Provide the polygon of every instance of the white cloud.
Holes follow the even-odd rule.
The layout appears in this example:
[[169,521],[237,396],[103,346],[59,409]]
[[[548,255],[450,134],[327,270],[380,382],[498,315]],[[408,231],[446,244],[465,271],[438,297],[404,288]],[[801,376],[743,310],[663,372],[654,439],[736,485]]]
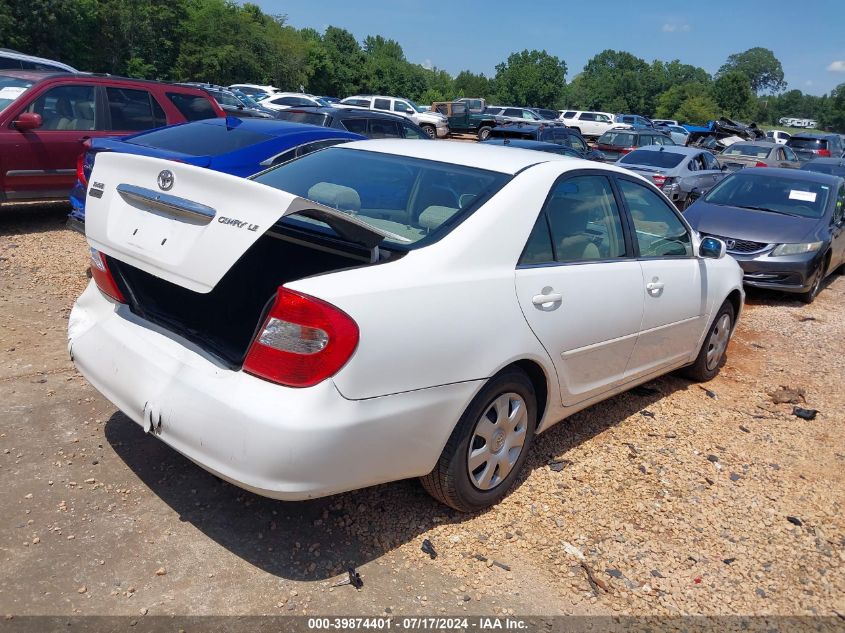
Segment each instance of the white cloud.
[[682,32],[689,32],[691,29],[690,25],[685,23],[684,24],[672,23],[665,23],[662,27],[662,31],[667,33]]
[[835,72],[841,72],[845,73],[845,61],[835,61],[831,62],[827,69],[828,71]]
[[807,86],[811,86],[815,83],[811,80],[807,80],[806,82],[805,80],[805,85]]

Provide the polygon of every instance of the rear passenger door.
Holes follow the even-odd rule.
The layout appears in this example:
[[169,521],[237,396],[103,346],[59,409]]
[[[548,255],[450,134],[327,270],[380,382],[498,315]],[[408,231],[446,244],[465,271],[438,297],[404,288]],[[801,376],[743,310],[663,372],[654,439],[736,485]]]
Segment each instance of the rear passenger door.
[[671,204],[661,195],[645,184],[624,176],[616,177],[634,234],[634,247],[638,256],[642,278],[639,291],[644,300],[643,317],[639,335],[626,372],[626,379],[638,377],[687,359],[696,347],[702,329],[706,306],[706,268],[702,260],[694,257],[691,231]]
[[564,406],[571,406],[609,390],[621,382],[639,330],[644,302],[641,268],[634,255],[610,178],[603,172],[585,170],[564,175],[552,187],[536,222],[515,273],[517,297],[527,322],[555,364]]

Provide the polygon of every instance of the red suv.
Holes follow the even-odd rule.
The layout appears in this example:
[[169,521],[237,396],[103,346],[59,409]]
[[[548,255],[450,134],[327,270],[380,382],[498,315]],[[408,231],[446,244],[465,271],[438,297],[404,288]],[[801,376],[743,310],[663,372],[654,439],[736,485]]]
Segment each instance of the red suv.
[[157,82],[98,75],[23,71],[0,71],[0,206],[32,202],[65,201],[77,178],[77,162],[88,140],[95,137],[118,136],[175,123],[224,116],[224,112],[210,96],[200,89]]

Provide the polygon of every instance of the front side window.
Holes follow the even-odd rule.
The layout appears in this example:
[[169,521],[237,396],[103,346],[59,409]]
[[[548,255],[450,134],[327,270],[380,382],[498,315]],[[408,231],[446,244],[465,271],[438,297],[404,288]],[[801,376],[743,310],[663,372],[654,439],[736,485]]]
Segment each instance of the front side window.
[[702,155],[704,159],[705,168],[708,170],[712,170],[719,171],[721,168],[718,162],[713,155],[708,152],[704,152]]
[[38,98],[27,108],[27,112],[33,112],[41,115],[43,123],[41,129],[48,130],[70,131],[79,130],[94,130],[96,109],[95,91],[94,86],[67,85],[52,88]]
[[407,139],[417,139],[430,140],[430,137],[423,131],[416,127],[402,121],[401,125],[403,137]]
[[842,185],[839,190],[833,214],[833,222],[837,224],[841,223],[845,214],[845,185]]
[[167,97],[185,118],[188,121],[192,121],[208,119],[217,117],[217,113],[214,109],[209,98],[201,96],[179,93],[166,93]]
[[394,111],[406,114],[411,114],[415,111],[408,104],[402,101],[396,100],[393,105],[393,109]]
[[569,135],[568,138],[569,146],[578,151],[583,152],[587,152],[587,147],[584,141],[580,137],[573,135]]
[[[618,258],[626,255],[620,215],[609,180],[604,176],[585,175],[572,177],[558,183],[554,186],[543,211],[547,219],[555,262],[563,263],[576,263]],[[537,257],[539,246],[532,251]]]
[[626,180],[619,179],[619,184],[633,220],[638,244],[641,257],[692,257],[692,244],[690,235],[686,227],[666,201],[648,187]]
[[148,91],[142,90],[106,87],[106,93],[110,115],[111,124],[109,129],[123,131],[139,131],[157,127],[167,124],[161,112],[157,114],[153,107],[154,101]]
[[784,146],[783,150],[787,160],[792,162],[796,162],[799,160],[792,150],[788,147]]

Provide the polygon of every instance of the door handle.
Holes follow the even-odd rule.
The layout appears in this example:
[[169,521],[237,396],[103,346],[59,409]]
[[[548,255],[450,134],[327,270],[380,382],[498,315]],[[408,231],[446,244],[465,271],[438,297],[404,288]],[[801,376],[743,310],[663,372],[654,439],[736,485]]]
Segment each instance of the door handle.
[[646,288],[649,292],[653,293],[661,290],[665,287],[663,282],[653,281],[655,282],[650,282],[646,284]]
[[561,302],[563,297],[561,293],[553,293],[535,295],[532,299],[533,304],[539,306],[549,303],[554,303]]

